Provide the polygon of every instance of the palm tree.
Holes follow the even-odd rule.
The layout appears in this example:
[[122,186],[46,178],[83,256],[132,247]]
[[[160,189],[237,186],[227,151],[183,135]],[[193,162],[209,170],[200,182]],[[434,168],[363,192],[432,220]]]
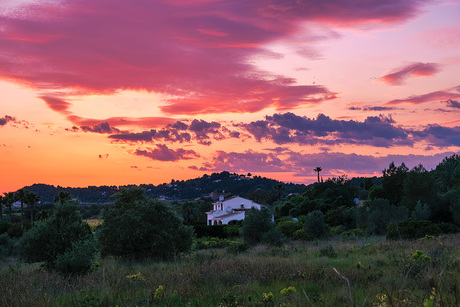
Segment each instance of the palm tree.
[[0,221],[3,220],[3,205],[5,202],[5,201],[4,197],[0,195]]
[[11,223],[11,218],[12,206],[15,201],[16,201],[15,197],[14,192],[6,192],[8,193],[4,193],[4,196],[3,201],[6,207],[9,208],[9,213],[8,211],[9,216],[9,220]]
[[318,184],[320,181],[320,173],[322,170],[322,168],[321,167],[317,167],[313,170],[318,173]]
[[280,183],[276,185],[275,184],[274,188],[278,193],[278,200],[281,200],[281,191],[285,189],[283,184],[281,183]]
[[34,223],[34,206],[41,198],[34,193],[29,191],[26,191],[26,196],[25,200],[28,205],[30,206],[31,212],[31,224],[33,227]]
[[59,203],[61,204],[69,202],[73,199],[72,198],[71,194],[66,191],[60,191],[54,198],[54,203]]
[[20,189],[14,193],[16,200],[19,200],[21,203],[21,230],[23,227],[23,214],[24,204],[26,201],[26,192],[24,189]]

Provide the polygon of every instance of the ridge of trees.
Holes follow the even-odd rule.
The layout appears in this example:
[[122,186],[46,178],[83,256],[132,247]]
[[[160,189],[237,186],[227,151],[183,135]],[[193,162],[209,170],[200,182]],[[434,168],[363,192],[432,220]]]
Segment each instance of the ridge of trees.
[[58,193],[62,191],[69,193],[81,203],[106,203],[113,202],[112,196],[124,188],[134,188],[138,187],[145,190],[147,196],[151,198],[158,198],[163,197],[168,200],[189,200],[208,195],[214,191],[231,191],[233,194],[248,198],[252,198],[261,203],[270,203],[276,200],[280,197],[280,193],[273,190],[273,187],[281,184],[283,189],[281,194],[286,195],[293,193],[299,193],[303,192],[306,186],[304,184],[284,183],[280,181],[255,175],[231,173],[227,171],[218,173],[206,174],[197,178],[186,180],[173,180],[169,183],[165,183],[157,185],[149,184],[118,186],[89,186],[85,188],[77,188],[56,186],[45,184],[34,184],[23,189],[33,192],[41,197],[41,202],[51,204]]

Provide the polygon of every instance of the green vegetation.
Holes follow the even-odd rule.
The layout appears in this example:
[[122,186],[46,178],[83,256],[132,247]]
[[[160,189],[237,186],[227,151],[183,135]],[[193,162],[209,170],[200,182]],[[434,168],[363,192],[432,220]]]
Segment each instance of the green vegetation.
[[103,215],[104,221],[101,226],[99,236],[99,241],[104,255],[108,255],[121,256],[131,258],[150,258],[167,259],[178,255],[189,250],[192,244],[193,230],[192,228],[183,224],[182,221],[172,209],[159,201],[146,198],[142,189],[125,189],[115,195],[117,199],[114,207],[106,211]]
[[460,223],[460,156],[453,155],[444,159],[434,170],[427,171],[421,164],[410,170],[403,164],[397,166],[393,163],[383,170],[381,178],[356,178],[349,180],[345,175],[324,180],[318,176],[322,168],[317,166],[318,182],[307,187],[300,193],[289,195],[292,186],[273,182],[268,186],[261,185],[266,179],[223,172],[201,177],[198,181],[215,187],[224,182],[239,182],[231,186],[238,190],[241,182],[262,183],[259,187],[246,188],[250,199],[264,203],[261,210],[252,209],[247,212],[245,220],[228,225],[208,226],[204,222],[205,212],[210,210],[211,198],[184,200],[181,196],[200,190],[193,180],[186,183],[174,181],[163,187],[177,192],[179,200],[161,201],[151,198],[152,191],[142,187],[95,189],[97,195],[111,198],[107,204],[81,204],[75,196],[64,190],[54,195],[54,204],[41,204],[37,195],[25,188],[0,197],[0,274],[0,306],[150,306],[325,306],[449,306],[460,305],[460,238],[458,234]]
[[89,225],[83,222],[75,204],[65,203],[63,204],[58,204],[50,218],[36,223],[36,225],[24,234],[18,243],[21,254],[28,262],[44,262],[45,267],[55,270],[65,275],[86,273],[91,267],[97,251],[96,241],[90,230]]
[[[268,305],[277,306],[285,304],[289,306],[349,306],[351,300],[355,306],[422,306],[431,299],[436,306],[458,306],[460,299],[460,256],[458,248],[460,241],[458,236],[451,235],[410,241],[388,241],[381,237],[370,237],[354,240],[332,239],[327,242],[296,242],[281,246],[256,245],[246,251],[235,254],[224,247],[200,249],[172,262],[144,261],[123,261],[108,257],[100,260],[87,275],[67,278],[50,271],[43,271],[38,265],[21,263],[13,258],[5,259],[0,266],[0,305],[5,306],[182,306],[264,306]],[[349,281],[350,293],[346,282],[341,275]]]

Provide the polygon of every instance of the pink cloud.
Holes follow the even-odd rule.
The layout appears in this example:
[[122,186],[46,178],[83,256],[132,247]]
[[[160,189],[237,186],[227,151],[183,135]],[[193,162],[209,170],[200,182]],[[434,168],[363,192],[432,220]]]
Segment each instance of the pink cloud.
[[[274,41],[293,39],[307,21],[316,21],[335,25],[352,27],[364,23],[385,23],[402,22],[418,13],[421,1],[415,0],[399,1],[368,0],[363,3],[354,1],[286,1],[267,2],[262,0],[246,1],[223,0],[209,1],[162,1],[140,0],[133,2],[122,0],[63,0],[55,4],[33,4],[14,14],[0,14],[0,77],[23,83],[36,88],[55,91],[64,89],[93,93],[112,93],[120,89],[143,90],[160,93],[172,98],[162,107],[163,112],[187,114],[231,112],[257,112],[269,106],[281,110],[306,104],[315,104],[335,98],[335,93],[322,86],[305,86],[296,84],[291,80],[260,71],[249,61],[254,55],[265,55],[264,45]],[[65,100],[48,95],[45,100],[51,108],[62,113],[66,112],[68,105]],[[311,43],[318,38],[311,37]]]
[[438,64],[434,63],[418,63],[414,63],[404,67],[396,70],[391,73],[384,76],[378,79],[390,85],[402,85],[407,78],[412,77],[429,77],[433,76],[440,71]]
[[457,87],[445,90],[436,91],[421,95],[415,95],[408,97],[404,99],[398,99],[392,100],[386,103],[386,105],[395,105],[403,103],[408,103],[416,105],[425,103],[429,102],[442,101],[446,101],[450,99],[460,98],[460,86]]
[[52,110],[65,115],[70,113],[67,109],[72,105],[69,102],[59,97],[51,96],[41,96],[38,98],[41,98],[47,105]]
[[177,120],[172,118],[164,117],[143,117],[139,118],[123,117],[113,117],[105,119],[94,119],[84,118],[74,115],[70,115],[67,117],[73,124],[80,125],[89,126],[93,126],[98,124],[102,122],[106,122],[112,126],[136,126],[146,128],[153,128],[160,127],[175,123]]

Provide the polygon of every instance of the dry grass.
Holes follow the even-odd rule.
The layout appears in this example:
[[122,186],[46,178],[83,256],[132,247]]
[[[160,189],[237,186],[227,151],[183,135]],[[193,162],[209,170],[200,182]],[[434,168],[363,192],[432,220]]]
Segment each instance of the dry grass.
[[[357,306],[377,304],[392,306],[421,305],[429,299],[433,287],[436,292],[434,300],[446,306],[459,305],[460,273],[459,236],[447,236],[438,238],[413,241],[387,241],[381,238],[369,238],[352,241],[333,240],[322,242],[296,242],[280,247],[257,246],[241,254],[234,254],[222,249],[196,251],[178,260],[169,262],[123,262],[110,257],[100,261],[100,268],[84,276],[75,276],[67,279],[42,269],[39,264],[23,264],[14,258],[4,259],[0,268],[0,306],[179,306],[183,305],[202,306],[276,306],[283,304],[294,306],[324,306],[349,305],[352,300]],[[410,258],[416,250],[421,250],[432,259],[427,266],[419,265]],[[282,295],[281,290],[294,286],[296,292]],[[272,292],[272,301],[263,301],[264,294]],[[322,251],[331,249],[335,252],[327,256]],[[157,290],[161,284],[164,290],[158,295]],[[350,291],[344,282],[345,278],[349,281]],[[337,269],[341,277],[332,269]]]

